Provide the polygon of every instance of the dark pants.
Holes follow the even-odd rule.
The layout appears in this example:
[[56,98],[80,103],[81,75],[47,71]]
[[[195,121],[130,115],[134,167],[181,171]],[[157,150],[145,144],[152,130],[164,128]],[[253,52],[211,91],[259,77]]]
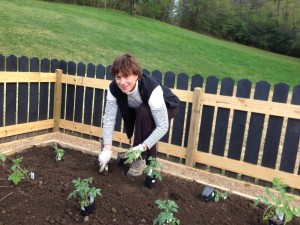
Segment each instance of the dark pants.
[[[146,104],[141,104],[136,110],[136,119],[135,123],[134,140],[134,146],[135,146],[144,142],[143,141],[147,139],[150,134],[152,133],[156,126],[152,115],[149,106],[145,105]],[[157,154],[157,148],[156,143],[153,147],[142,153],[142,155],[143,159],[147,159],[151,156],[155,158],[156,158]],[[175,116],[178,110],[178,106],[174,108],[168,108],[168,112],[169,124],[171,119]],[[147,165],[149,164],[148,160],[146,160]]]

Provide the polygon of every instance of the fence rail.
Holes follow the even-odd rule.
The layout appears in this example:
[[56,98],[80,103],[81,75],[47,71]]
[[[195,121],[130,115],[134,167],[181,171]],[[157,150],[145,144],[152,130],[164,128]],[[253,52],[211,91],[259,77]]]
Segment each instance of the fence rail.
[[[230,78],[223,79],[219,85],[219,80],[214,76],[208,77],[204,84],[204,78],[199,75],[192,76],[190,83],[187,74],[180,74],[176,76],[171,71],[163,74],[158,71],[142,71],[161,80],[181,99],[179,110],[170,127],[169,131],[158,144],[159,156],[194,167],[209,169],[230,176],[246,179],[257,179],[270,182],[274,177],[281,177],[293,188],[300,189],[300,148],[299,144],[300,134],[300,85],[295,87],[290,91],[288,85],[282,83],[276,84],[271,92],[271,85],[264,81],[256,83],[254,89],[250,80],[241,80],[236,83]],[[102,137],[101,123],[105,100],[105,91],[112,79],[108,72],[110,67],[98,65],[43,59],[43,60],[12,56],[4,57],[0,55],[0,81],[0,138],[44,130],[70,132],[91,137]],[[120,146],[130,143],[125,134],[120,114],[118,113],[116,128],[113,138],[115,145]]]

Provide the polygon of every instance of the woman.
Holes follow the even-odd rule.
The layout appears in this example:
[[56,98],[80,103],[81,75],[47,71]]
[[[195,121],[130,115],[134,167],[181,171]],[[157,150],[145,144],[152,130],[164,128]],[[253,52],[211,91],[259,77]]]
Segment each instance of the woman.
[[178,110],[179,101],[178,97],[174,95],[168,87],[162,85],[160,81],[152,77],[142,74],[140,65],[132,55],[128,54],[124,54],[116,58],[113,63],[111,69],[111,75],[115,78],[109,86],[107,94],[106,103],[103,119],[103,149],[98,158],[101,172],[109,161],[112,154],[112,140],[118,107],[121,113],[128,138],[132,137],[134,130],[134,138],[133,149],[143,149],[142,160],[133,161],[127,173],[128,176],[141,176],[145,167],[150,162],[146,160],[151,156],[156,158],[157,152],[156,143],[167,133],[171,119],[174,117]]

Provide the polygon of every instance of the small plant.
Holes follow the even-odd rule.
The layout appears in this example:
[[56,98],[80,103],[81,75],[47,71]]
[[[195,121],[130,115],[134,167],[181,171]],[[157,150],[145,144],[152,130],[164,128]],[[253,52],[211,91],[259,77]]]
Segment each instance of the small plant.
[[150,164],[145,167],[144,172],[146,175],[154,178],[158,180],[162,181],[161,171],[163,170],[163,166],[154,158],[151,155],[148,159],[150,162]]
[[60,148],[57,147],[59,146],[53,146],[54,150],[56,154],[56,161],[60,161],[64,155],[64,150]]
[[224,192],[224,193],[217,190],[215,190],[214,195],[215,193],[214,201],[217,202],[222,198],[222,199],[226,200],[227,198],[227,193]]
[[158,207],[158,208],[162,210],[158,215],[153,221],[153,225],[156,225],[157,223],[160,225],[179,225],[181,221],[173,216],[173,212],[177,212],[178,205],[173,201],[171,200],[167,200],[163,201],[159,200],[157,200],[155,201]]
[[125,157],[128,159],[123,163],[126,164],[132,163],[132,162],[137,160],[138,158],[142,159],[141,153],[143,152],[143,149],[135,149],[135,150],[132,148],[131,148],[126,152],[125,153]]
[[286,193],[286,189],[288,185],[285,183],[279,178],[275,178],[272,180],[273,186],[273,188],[279,192],[277,194],[271,193],[270,188],[266,187],[265,190],[266,196],[264,195],[260,195],[259,194],[258,199],[255,200],[254,205],[257,206],[260,202],[264,203],[267,207],[263,215],[263,220],[267,220],[270,218],[278,218],[286,224],[287,223],[293,219],[293,215],[299,217],[300,215],[300,207],[294,208],[290,206],[290,204],[295,198],[294,196],[288,195]]
[[93,180],[93,177],[89,177],[91,178],[82,179],[82,180],[79,178],[72,180],[73,185],[74,183],[75,190],[69,194],[68,199],[72,197],[75,197],[75,199],[78,195],[80,198],[80,206],[81,210],[85,211],[85,208],[94,202],[94,200],[98,194],[99,195],[101,196],[101,189],[97,189],[94,187],[89,187],[89,184],[91,184]]
[[18,185],[21,180],[27,176],[28,176],[28,170],[24,168],[23,170],[20,165],[23,159],[23,157],[19,157],[21,158],[14,159],[12,160],[13,164],[11,168],[10,169],[12,172],[10,176],[9,174],[8,180],[11,180],[15,186]]
[[7,158],[6,157],[3,153],[0,153],[0,166],[2,163],[2,165],[5,169],[5,164],[4,164]]

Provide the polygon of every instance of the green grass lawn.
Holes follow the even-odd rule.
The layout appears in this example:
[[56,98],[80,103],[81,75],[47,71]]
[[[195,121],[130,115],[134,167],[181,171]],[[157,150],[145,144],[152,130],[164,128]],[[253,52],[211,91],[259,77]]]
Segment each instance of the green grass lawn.
[[110,65],[115,57],[126,52],[132,53],[139,61],[142,67],[151,70],[159,70],[163,72],[172,71],[176,74],[186,73],[190,76],[200,74],[206,77],[214,74],[217,78],[230,77],[235,80],[248,79],[254,83],[258,81],[263,80],[273,83],[285,82],[291,86],[300,85],[300,59],[276,54],[213,38],[153,20],[141,17],[133,17],[122,12],[97,8],[87,7],[30,0],[0,0],[0,54],[6,56],[11,55],[44,58],[88,63],[101,64],[105,66]]

